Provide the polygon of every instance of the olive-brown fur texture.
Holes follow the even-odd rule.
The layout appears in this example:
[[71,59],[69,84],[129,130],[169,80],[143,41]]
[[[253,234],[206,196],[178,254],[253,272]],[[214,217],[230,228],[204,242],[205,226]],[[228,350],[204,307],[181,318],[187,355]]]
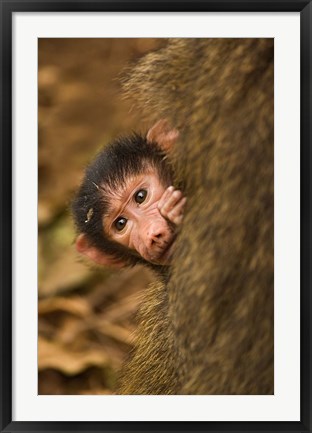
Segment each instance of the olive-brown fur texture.
[[177,182],[182,185],[187,201],[183,224],[175,245],[175,251],[167,281],[157,283],[147,291],[139,318],[138,345],[121,373],[119,393],[124,394],[274,394],[273,344],[274,328],[274,264],[273,260],[274,180],[274,136],[273,99],[274,47],[273,39],[171,39],[163,49],[145,56],[130,73],[124,84],[127,93],[151,123],[164,117],[181,132],[171,156]]

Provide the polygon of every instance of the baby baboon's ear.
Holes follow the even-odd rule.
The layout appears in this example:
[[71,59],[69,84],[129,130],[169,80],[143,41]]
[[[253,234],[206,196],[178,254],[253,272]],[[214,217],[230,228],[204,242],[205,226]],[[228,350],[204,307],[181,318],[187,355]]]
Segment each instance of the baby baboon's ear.
[[120,268],[126,265],[124,261],[116,259],[113,257],[103,252],[99,249],[91,245],[91,244],[84,233],[77,236],[76,243],[76,248],[79,253],[84,255],[97,264],[107,266],[113,267]]
[[173,145],[179,137],[179,133],[177,129],[172,128],[169,124],[168,120],[164,119],[161,119],[154,125],[150,128],[148,132],[146,137],[148,142],[155,142],[161,147],[164,152],[170,151]]

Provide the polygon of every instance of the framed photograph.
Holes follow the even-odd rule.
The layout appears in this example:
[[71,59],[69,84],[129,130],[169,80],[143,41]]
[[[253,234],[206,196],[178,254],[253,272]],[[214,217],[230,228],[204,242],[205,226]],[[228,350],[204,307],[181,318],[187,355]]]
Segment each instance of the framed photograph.
[[289,431],[312,432],[311,415],[311,149],[311,1],[241,1],[165,2],[73,1],[1,1],[1,109],[1,128],[1,428],[2,432],[189,431]]

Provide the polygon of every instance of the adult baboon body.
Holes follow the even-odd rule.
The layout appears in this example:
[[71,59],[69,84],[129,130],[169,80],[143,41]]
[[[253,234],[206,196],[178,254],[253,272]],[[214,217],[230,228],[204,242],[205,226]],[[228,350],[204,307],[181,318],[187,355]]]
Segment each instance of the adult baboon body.
[[274,291],[273,244],[273,166],[274,162],[273,133],[273,39],[177,39],[170,41],[166,47],[143,58],[134,69],[125,83],[126,92],[134,98],[138,108],[147,113],[151,123],[162,117],[181,129],[181,136],[173,152],[173,160],[178,182],[183,184],[188,201],[182,230],[176,242],[176,249],[168,280],[157,284],[148,291],[141,311],[137,347],[123,371],[119,393],[127,394],[273,394],[273,295]]

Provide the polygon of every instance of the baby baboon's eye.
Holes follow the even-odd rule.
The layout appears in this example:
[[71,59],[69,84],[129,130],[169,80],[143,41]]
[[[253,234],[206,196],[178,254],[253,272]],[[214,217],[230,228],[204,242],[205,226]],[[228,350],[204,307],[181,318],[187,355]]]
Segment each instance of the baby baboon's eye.
[[114,224],[115,228],[119,231],[123,230],[126,225],[127,221],[127,219],[123,217],[119,217],[115,220]]
[[147,191],[143,189],[140,190],[135,193],[135,197],[134,198],[136,202],[140,204],[143,203],[147,195]]

